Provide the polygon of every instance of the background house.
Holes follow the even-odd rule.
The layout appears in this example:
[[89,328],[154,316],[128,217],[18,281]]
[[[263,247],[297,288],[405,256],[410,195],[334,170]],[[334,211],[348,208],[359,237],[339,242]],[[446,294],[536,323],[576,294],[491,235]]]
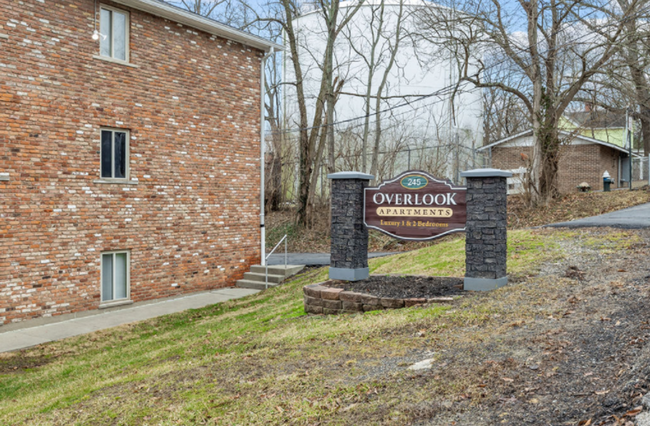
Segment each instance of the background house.
[[[603,190],[603,175],[606,170],[614,181],[612,188],[624,186],[627,181],[625,175],[621,173],[621,164],[629,158],[628,150],[617,145],[571,132],[561,130],[559,135],[568,142],[561,148],[558,177],[559,189],[560,193],[576,192],[578,185],[584,182],[588,183],[592,190]],[[522,184],[527,165],[533,155],[533,146],[532,129],[480,148],[476,151],[485,153],[492,167],[512,171],[515,175],[509,181],[509,193],[517,193],[522,191]]]
[[4,173],[0,182],[0,324],[33,318],[68,314],[231,285],[260,257],[260,64],[265,51],[278,45],[155,0],[75,1],[0,0],[0,172]]
[[588,107],[583,111],[571,112],[566,114],[562,117],[560,127],[565,130],[570,131],[576,131],[582,135],[588,137],[622,147],[626,147],[625,132],[626,128],[625,123],[625,114],[621,114],[598,110]]

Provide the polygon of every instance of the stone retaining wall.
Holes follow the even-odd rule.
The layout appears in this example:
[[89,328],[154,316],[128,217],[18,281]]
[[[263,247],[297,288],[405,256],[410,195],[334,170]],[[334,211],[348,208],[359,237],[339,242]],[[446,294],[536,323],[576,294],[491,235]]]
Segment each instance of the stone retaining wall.
[[[388,309],[397,309],[431,303],[444,303],[453,301],[453,297],[417,298],[396,299],[394,298],[382,298],[363,293],[347,291],[341,288],[328,287],[334,281],[330,280],[325,282],[303,286],[305,312],[315,314],[333,314],[367,312],[368,311]],[[458,278],[445,278],[440,279],[452,279],[462,283],[462,279]]]

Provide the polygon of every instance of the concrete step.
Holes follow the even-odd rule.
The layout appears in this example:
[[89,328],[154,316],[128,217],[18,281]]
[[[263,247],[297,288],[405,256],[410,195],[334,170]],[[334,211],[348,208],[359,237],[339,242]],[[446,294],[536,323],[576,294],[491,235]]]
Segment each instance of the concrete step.
[[[273,265],[268,267],[268,273],[275,275],[283,275],[285,278],[294,275],[302,270],[306,266],[302,265],[287,265],[286,270],[284,265]],[[250,270],[251,272],[265,274],[265,266],[257,265],[252,265]]]
[[[236,287],[241,288],[246,288],[251,289],[262,290],[266,289],[266,286],[264,282],[255,281],[244,279],[236,281]],[[279,284],[270,283],[269,281],[268,288],[269,288],[277,286]]]
[[[266,281],[266,277],[264,273],[246,272],[244,275],[244,279],[253,281],[264,282]],[[281,283],[285,279],[285,275],[276,275],[269,273],[268,278],[268,283]]]

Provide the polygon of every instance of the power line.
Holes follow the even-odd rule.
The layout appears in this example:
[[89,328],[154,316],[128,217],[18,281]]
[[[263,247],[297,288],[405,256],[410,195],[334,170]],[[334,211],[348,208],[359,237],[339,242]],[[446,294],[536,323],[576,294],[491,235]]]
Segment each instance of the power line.
[[[436,96],[441,96],[452,90],[457,91],[461,84],[470,82],[464,81],[446,86],[432,93],[423,95],[414,99],[392,106],[371,114],[366,114],[317,126],[312,126],[304,128],[293,128],[276,131],[266,132],[272,134],[285,133],[294,133],[344,124],[363,119],[371,115],[379,115],[401,108],[412,105],[414,103]],[[635,19],[650,11],[650,7],[640,10],[636,13],[620,21],[601,26],[599,32],[593,31],[584,34],[575,39],[566,42],[553,48],[547,49],[539,54],[547,53],[566,47],[577,44],[580,40],[585,38],[603,34],[606,27],[615,27],[620,26],[620,23],[631,19]],[[484,67],[481,71],[491,69],[511,61],[511,58],[507,57],[502,60],[490,64]],[[422,107],[432,106],[439,102],[443,102],[447,99],[439,99]],[[580,18],[583,19],[595,13],[600,12],[600,10],[595,10]],[[558,33],[568,28],[564,28],[557,31],[554,35],[560,34]],[[413,112],[411,110],[404,113]],[[540,41],[538,45],[544,42]],[[419,106],[414,109],[419,109]]]

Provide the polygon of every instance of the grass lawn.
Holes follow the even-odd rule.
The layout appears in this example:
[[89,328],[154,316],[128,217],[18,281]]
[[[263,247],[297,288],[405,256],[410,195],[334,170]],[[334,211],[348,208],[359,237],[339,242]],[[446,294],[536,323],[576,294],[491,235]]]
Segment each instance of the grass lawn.
[[[470,347],[489,353],[481,343],[509,331],[511,322],[527,321],[538,315],[553,315],[558,308],[552,302],[544,303],[561,286],[573,285],[564,281],[544,280],[533,286],[512,285],[490,293],[468,295],[451,305],[326,317],[303,314],[302,286],[327,279],[327,268],[305,272],[286,284],[250,297],[102,331],[9,354],[0,354],[0,425],[136,425],[217,424],[221,425],[324,424],[406,424],[428,414],[418,405],[434,394],[444,397],[473,391],[482,379],[475,376],[433,377],[414,386],[408,365],[425,358],[441,359],[445,347]],[[545,264],[563,259],[566,254],[562,241],[579,240],[582,246],[604,250],[625,250],[639,239],[632,233],[616,231],[593,236],[580,231],[518,231],[509,232],[508,268],[513,275],[524,279]],[[447,275],[462,276],[464,268],[463,241],[460,237],[417,251],[371,261],[371,273]],[[476,371],[481,378],[489,373]]]

